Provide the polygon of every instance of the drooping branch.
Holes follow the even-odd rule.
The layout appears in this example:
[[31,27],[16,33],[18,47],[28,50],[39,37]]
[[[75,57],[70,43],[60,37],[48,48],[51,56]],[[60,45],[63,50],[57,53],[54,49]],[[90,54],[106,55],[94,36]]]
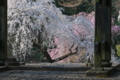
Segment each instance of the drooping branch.
[[35,43],[34,44],[35,46],[42,50],[42,52],[48,61],[49,62],[51,63],[60,61],[66,58],[75,54],[77,53],[71,53],[60,57],[52,60],[52,59],[48,53],[47,50],[47,48],[44,48],[39,45]]
[[49,54],[48,53],[46,48],[44,48],[36,43],[34,43],[34,47],[35,46],[40,49],[43,54],[46,58],[48,62],[52,63],[53,61]]
[[65,55],[53,60],[53,62],[57,62],[62,60],[66,58],[75,54],[77,53],[71,53],[73,54],[69,54]]

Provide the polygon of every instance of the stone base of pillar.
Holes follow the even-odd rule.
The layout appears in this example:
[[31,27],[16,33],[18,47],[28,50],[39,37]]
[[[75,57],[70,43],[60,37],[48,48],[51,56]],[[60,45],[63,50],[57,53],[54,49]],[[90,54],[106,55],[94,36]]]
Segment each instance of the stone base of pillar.
[[16,58],[8,58],[4,61],[7,62],[17,62]]
[[84,66],[87,67],[88,67],[88,63],[85,63]]
[[25,65],[25,62],[20,62],[19,61],[20,65]]
[[5,66],[20,66],[20,63],[15,59],[17,58],[7,58],[5,61]]
[[113,68],[103,68],[105,69],[101,68],[93,68],[93,69],[86,71],[86,76],[92,76],[103,77],[107,77],[111,75],[113,75],[111,74],[115,71],[114,70]]
[[20,63],[18,62],[5,62],[5,66],[20,66]]
[[[112,63],[104,62],[102,62],[102,67],[111,67],[112,65]],[[94,64],[92,63],[85,63],[85,67],[93,67]]]
[[8,58],[4,60],[0,60],[0,66],[16,66],[25,65],[25,62],[19,62],[15,59],[17,58]]
[[4,66],[4,61],[0,61],[0,66]]
[[85,67],[93,67],[93,63],[85,63]]
[[95,71],[104,71],[104,68],[103,67],[99,68],[94,68],[94,67],[90,70]]
[[112,63],[108,62],[110,63],[106,62],[102,62],[102,67],[111,67],[112,65]]

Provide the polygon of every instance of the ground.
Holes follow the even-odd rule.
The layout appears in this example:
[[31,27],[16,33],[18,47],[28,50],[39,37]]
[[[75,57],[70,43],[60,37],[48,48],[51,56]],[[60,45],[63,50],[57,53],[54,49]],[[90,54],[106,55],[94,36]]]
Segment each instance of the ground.
[[[120,80],[120,72],[118,71],[114,73],[111,77],[99,76],[91,77],[87,77],[85,74],[86,71],[46,71],[48,70],[44,71],[40,70],[39,71],[27,70],[7,70],[9,71],[0,72],[0,80]],[[68,67],[72,67],[74,66],[75,68],[75,64],[74,64],[71,66],[69,65],[71,64],[56,64],[58,65],[53,64],[52,65],[52,66],[56,67],[54,66],[58,67],[56,66],[66,67],[70,66]],[[47,65],[45,64],[41,64],[43,65],[38,65],[42,67],[42,66],[46,66],[50,67],[51,65],[51,64],[47,64]],[[84,66],[81,64],[76,64],[77,68],[79,66]]]
[[105,76],[97,77],[87,77],[85,76],[85,72],[83,71],[71,71],[73,72],[69,71],[30,71],[16,70],[11,70],[9,71],[1,72],[0,75],[0,80],[120,80],[120,72],[116,72],[113,76],[109,77],[103,77]]

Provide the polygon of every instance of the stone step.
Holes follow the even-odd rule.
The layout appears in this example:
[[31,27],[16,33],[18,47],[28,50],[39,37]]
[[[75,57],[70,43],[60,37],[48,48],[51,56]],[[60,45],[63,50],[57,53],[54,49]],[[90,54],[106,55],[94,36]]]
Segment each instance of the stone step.
[[17,62],[16,58],[8,58],[4,61],[7,62]]
[[25,65],[23,66],[8,66],[8,69],[11,70],[38,70],[51,71],[86,71],[92,69],[89,67],[68,67],[54,66],[31,66],[33,65],[29,66],[31,65],[27,66],[29,65]]
[[18,62],[5,62],[5,66],[20,66],[20,63]]
[[4,62],[2,61],[0,61],[0,66],[3,66],[4,64]]
[[7,67],[3,66],[0,66],[0,72],[2,72],[7,70]]

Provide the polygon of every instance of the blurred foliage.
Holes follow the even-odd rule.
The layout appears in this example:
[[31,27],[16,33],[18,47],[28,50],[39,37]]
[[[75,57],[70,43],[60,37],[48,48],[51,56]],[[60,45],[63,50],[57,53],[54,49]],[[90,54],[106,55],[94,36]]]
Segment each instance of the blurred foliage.
[[119,46],[120,42],[120,35],[115,36],[117,35],[112,35],[113,37],[112,47],[115,51],[117,56],[120,57],[120,44]]
[[[112,16],[114,19],[114,25],[120,26],[120,22],[118,20],[119,13],[120,7],[119,3],[120,5],[120,0],[112,0]],[[115,51],[117,56],[120,57],[120,35],[116,34],[118,35],[111,35],[113,36],[113,40],[112,47]]]
[[37,0],[32,0],[34,2]]
[[115,18],[114,23],[115,25],[120,26],[120,22],[116,19]]
[[114,41],[113,44],[114,42],[113,46],[115,47],[115,45],[120,43],[120,35],[116,35],[118,36],[113,36]]
[[120,58],[120,44],[118,45],[116,45],[116,53]]
[[40,59],[40,60],[44,58],[44,56],[41,52],[40,50],[35,47],[33,47],[32,50],[33,53],[30,55],[36,59]]
[[[63,8],[62,13],[66,15],[72,15],[80,13],[78,12],[83,12],[90,13],[95,10],[95,0],[82,0],[80,5],[76,7],[66,7],[59,5],[57,0],[55,0],[55,3],[54,3],[57,7],[62,8]],[[117,18],[119,14],[120,7],[119,3],[120,5],[120,0],[112,0],[112,16],[115,20],[115,24],[118,24]],[[120,23],[119,22],[119,24],[120,24]]]
[[37,62],[35,63],[40,62],[46,62],[45,57],[41,51],[39,51],[41,50],[37,48],[39,47],[33,46],[32,50],[31,48],[32,54],[28,55],[27,53],[26,58],[26,62],[30,63],[28,62],[35,62],[33,63]]

